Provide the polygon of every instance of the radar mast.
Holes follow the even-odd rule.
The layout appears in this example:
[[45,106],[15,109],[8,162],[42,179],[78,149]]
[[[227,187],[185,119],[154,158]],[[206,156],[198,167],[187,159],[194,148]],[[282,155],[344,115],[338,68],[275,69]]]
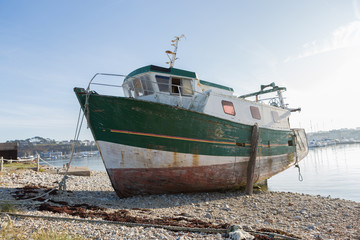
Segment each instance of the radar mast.
[[171,40],[172,44],[170,45],[174,47],[174,49],[173,51],[167,50],[166,53],[170,61],[168,62],[166,62],[166,64],[170,64],[170,68],[172,68],[173,67],[175,62],[178,58],[176,58],[177,51],[178,47],[178,42],[179,42],[181,38],[185,38],[184,34],[183,33],[180,37],[176,36],[175,36],[173,40]]

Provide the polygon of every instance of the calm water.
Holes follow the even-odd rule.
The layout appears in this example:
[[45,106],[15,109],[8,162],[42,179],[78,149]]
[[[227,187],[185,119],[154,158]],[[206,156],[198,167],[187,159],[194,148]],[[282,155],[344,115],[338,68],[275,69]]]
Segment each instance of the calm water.
[[[303,180],[301,183],[298,179],[298,168],[292,167],[268,180],[268,184],[269,190],[274,191],[296,192],[315,195],[330,196],[334,198],[341,198],[360,202],[360,144],[355,144],[351,145],[344,145],[330,146],[322,148],[318,148],[310,150],[308,156],[299,163]],[[73,159],[72,166],[87,166],[92,170],[96,170],[105,171],[103,163],[100,157],[90,157],[92,158]],[[69,161],[65,159],[48,162],[55,166],[62,166]]]
[[293,167],[269,179],[268,184],[269,190],[274,191],[280,191],[304,193],[313,195],[330,196],[333,198],[341,198],[360,202],[360,144],[354,144],[350,145],[344,145],[330,146],[322,148],[317,148],[310,150],[308,156],[302,160],[299,164],[303,178],[302,183],[298,179],[298,169]]
[[[80,166],[88,166],[90,170],[93,170],[106,171],[104,165],[100,156],[95,156],[97,157],[78,158],[74,158],[71,163],[71,166],[75,166],[73,167]],[[61,167],[68,163],[69,159],[60,159],[58,160],[46,160],[50,165],[51,166]],[[45,163],[41,163],[39,164],[43,164]]]

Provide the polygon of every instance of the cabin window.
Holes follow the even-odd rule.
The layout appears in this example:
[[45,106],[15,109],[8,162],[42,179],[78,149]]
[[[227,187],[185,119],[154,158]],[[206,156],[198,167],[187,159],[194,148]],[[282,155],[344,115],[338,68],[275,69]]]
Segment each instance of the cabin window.
[[171,81],[172,85],[171,83],[171,93],[176,93],[178,94],[180,90],[181,86],[180,88],[181,84],[181,79],[179,78],[172,78]]
[[159,89],[160,92],[169,92],[169,82],[170,78],[168,77],[156,75],[156,79]]
[[278,112],[275,111],[271,111],[272,116],[273,120],[275,123],[279,123],[280,122],[280,118]]
[[252,118],[256,119],[261,120],[261,117],[260,112],[258,107],[250,106],[250,110],[251,112]]
[[133,81],[130,81],[129,84],[131,95],[131,97],[135,97],[135,90],[134,86]]
[[156,75],[155,77],[159,88],[160,93],[161,92],[169,92],[178,95],[178,94],[185,95],[193,95],[192,80],[190,79],[185,79],[174,77],[170,78],[165,76]]
[[125,96],[126,97],[131,97],[131,92],[129,88],[129,84],[127,83],[125,84],[123,84],[123,88]]
[[141,79],[136,78],[133,82],[135,93],[135,97],[141,96],[144,95],[142,84],[140,80]]
[[135,90],[134,86],[133,81],[127,81],[125,85],[127,90],[129,91],[127,92],[130,98],[136,97],[135,94]]
[[224,113],[235,116],[235,110],[232,102],[227,101],[223,100],[222,99],[222,104]]
[[153,87],[152,84],[150,77],[151,76],[146,75],[146,76],[141,77],[141,81],[143,89],[144,89],[144,95],[149,95],[154,93]]
[[191,79],[182,79],[182,94],[185,95],[193,95],[192,83]]

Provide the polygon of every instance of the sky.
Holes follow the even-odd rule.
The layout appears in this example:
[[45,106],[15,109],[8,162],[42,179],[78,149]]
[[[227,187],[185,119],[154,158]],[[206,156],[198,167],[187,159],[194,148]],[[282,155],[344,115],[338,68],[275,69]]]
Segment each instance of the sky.
[[[37,136],[59,140],[69,140],[74,138],[79,110],[79,105],[73,91],[74,87],[86,87],[93,75],[98,72],[126,74],[140,67],[152,64],[167,67],[165,50],[172,50],[170,44],[173,37],[183,34],[187,37],[180,41],[175,67],[196,72],[200,79],[232,87],[237,95],[258,91],[261,84],[275,83],[286,88],[285,101],[293,108],[301,107],[302,111],[291,115],[291,126],[305,128],[306,132],[360,127],[360,110],[356,107],[360,96],[360,0],[310,0],[298,1],[278,0],[232,1],[198,0],[170,1],[72,0],[54,1],[0,0],[0,142]],[[93,139],[85,123],[79,139]],[[120,85],[123,79],[102,79]]]

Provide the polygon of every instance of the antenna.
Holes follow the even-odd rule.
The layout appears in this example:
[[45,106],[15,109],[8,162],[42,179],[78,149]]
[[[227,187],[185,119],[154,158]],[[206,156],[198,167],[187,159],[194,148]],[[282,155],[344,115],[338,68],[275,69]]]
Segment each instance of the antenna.
[[177,61],[176,55],[178,46],[178,42],[179,42],[181,38],[185,38],[184,34],[183,34],[179,37],[175,36],[173,40],[171,40],[172,44],[170,45],[174,47],[174,51],[167,50],[165,53],[166,53],[169,58],[170,61],[168,62],[166,62],[166,64],[170,64],[170,68],[172,68],[174,65],[176,59]]

